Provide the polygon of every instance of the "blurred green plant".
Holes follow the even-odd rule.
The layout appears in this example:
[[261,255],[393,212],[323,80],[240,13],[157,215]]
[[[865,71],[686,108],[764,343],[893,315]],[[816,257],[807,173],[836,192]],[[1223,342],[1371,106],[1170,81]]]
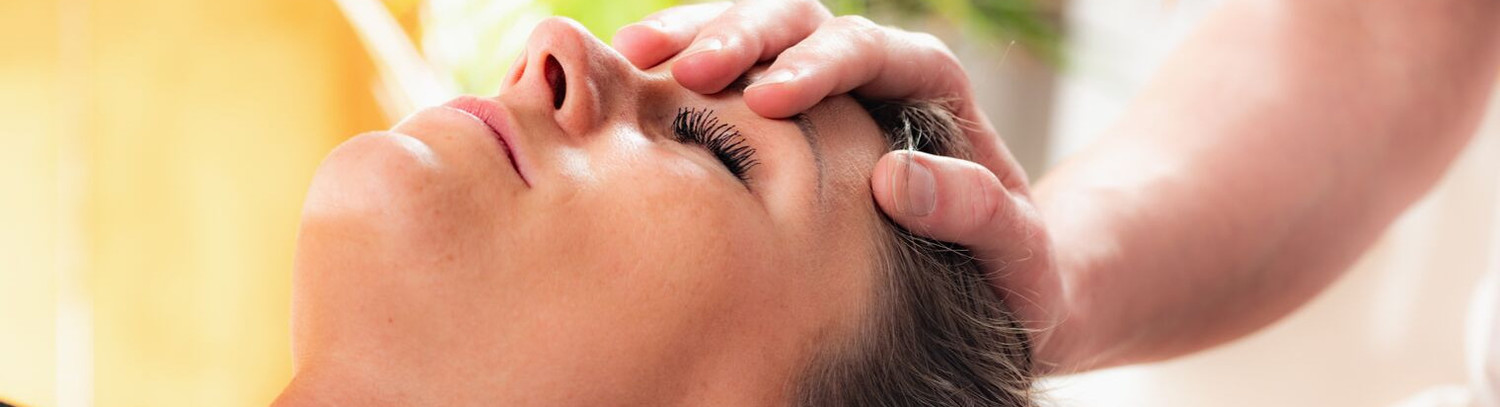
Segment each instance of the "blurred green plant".
[[[495,91],[512,58],[524,48],[525,32],[534,22],[548,15],[562,15],[578,20],[599,38],[609,41],[616,29],[663,8],[690,2],[675,0],[531,0],[509,1],[481,0],[429,0],[428,12],[424,21],[423,50],[454,75],[455,87],[463,92],[485,93]],[[1046,61],[1060,65],[1060,32],[1036,0],[823,0],[837,14],[862,14],[881,20],[888,16],[897,20],[882,22],[898,25],[909,25],[921,19],[937,19],[942,23],[957,23],[992,39],[1016,41]]]
[[554,14],[574,18],[584,25],[596,36],[608,42],[618,28],[637,21],[653,12],[687,2],[675,0],[570,0],[540,0],[552,7]]
[[[382,6],[379,0],[333,0],[345,11],[382,71],[382,85],[375,92],[393,118],[402,117],[416,106],[426,106],[456,94],[488,94],[496,92],[510,64],[524,48],[528,34],[537,22],[552,14],[574,18],[607,43],[617,28],[635,21],[659,9],[694,1],[666,0],[408,0],[420,8],[420,50],[416,50],[388,13],[391,0]],[[1041,4],[1050,0],[821,0],[836,14],[861,14],[886,24],[911,27],[925,24],[929,27],[955,25],[964,29],[959,33],[978,32],[977,38],[1016,41],[1042,59],[1061,66],[1061,34],[1055,23],[1055,14]]]
[[449,73],[455,89],[463,93],[485,94],[495,92],[511,62],[524,48],[528,33],[537,22],[550,15],[568,16],[580,22],[599,38],[609,41],[617,28],[636,21],[652,12],[681,3],[673,0],[622,0],[608,1],[586,0],[427,0],[422,18],[423,34],[421,39],[424,53],[438,70]]
[[881,21],[888,24],[906,26],[923,19],[938,18],[940,23],[957,23],[961,28],[976,31],[985,37],[996,40],[1012,40],[1022,45],[1040,58],[1059,67],[1063,63],[1061,50],[1062,36],[1055,19],[1057,12],[1046,7],[1057,3],[1044,0],[822,0],[837,14],[856,14],[870,16],[878,21],[883,17],[893,18],[898,21]]

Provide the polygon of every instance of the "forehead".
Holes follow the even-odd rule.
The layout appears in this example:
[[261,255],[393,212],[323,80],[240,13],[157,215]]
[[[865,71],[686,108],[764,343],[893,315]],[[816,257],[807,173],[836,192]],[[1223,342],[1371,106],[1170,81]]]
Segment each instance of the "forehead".
[[887,149],[885,138],[863,107],[849,96],[835,96],[824,100],[805,113],[807,120],[814,129],[816,140],[813,146],[823,165],[822,199],[827,204],[837,206],[849,206],[847,200],[866,203],[871,202],[869,180],[877,160]]
[[[881,217],[870,190],[870,176],[878,159],[889,149],[888,141],[862,106],[850,97],[841,95],[826,98],[805,112],[805,126],[813,134],[809,141],[802,136],[795,121],[766,119],[749,110],[742,96],[743,87],[765,72],[765,67],[756,67],[721,94],[704,96],[682,88],[670,75],[669,63],[648,70],[655,94],[673,110],[685,104],[709,107],[743,131],[762,164],[756,174],[754,193],[768,216],[762,224],[770,234],[741,239],[769,249],[777,268],[797,271],[798,285],[811,289],[809,300],[818,303],[832,299],[841,305],[834,322],[861,321],[876,274],[882,236]],[[648,103],[656,95],[642,95],[641,101]],[[843,299],[837,293],[849,293],[853,299]]]
[[[807,135],[808,143],[819,172],[817,193],[820,203],[827,204],[851,198],[869,198],[868,181],[877,159],[890,147],[886,138],[864,108],[849,95],[834,95],[826,98],[805,112],[790,119],[796,123],[799,130]],[[725,89],[725,93],[733,93],[735,101],[743,106],[743,90],[766,73],[768,66],[763,64],[754,67],[738,78]]]
[[[783,230],[801,234],[814,243],[805,247],[819,248],[808,254],[824,261],[837,262],[845,267],[873,260],[875,252],[870,243],[878,240],[880,216],[870,188],[870,177],[877,161],[887,149],[885,138],[868,114],[853,98],[838,95],[827,99],[805,112],[807,120],[814,129],[812,150],[799,159],[821,162],[800,167],[812,169],[821,166],[820,174],[814,177],[804,177],[805,183],[801,187],[793,186],[793,197],[780,203],[785,209]],[[839,265],[827,264],[824,269],[838,269]],[[798,140],[798,146],[806,146]],[[773,207],[779,203],[769,202]]]
[[[819,202],[825,204],[844,203],[848,199],[870,199],[868,181],[875,163],[882,154],[889,150],[889,142],[863,107],[848,95],[835,95],[827,97],[801,115],[783,121],[795,124],[800,133],[808,133],[806,146],[819,171],[816,197]],[[737,119],[739,123],[771,121],[750,111],[743,99],[743,90],[767,73],[769,64],[761,64],[751,68],[713,98],[728,102],[720,106],[722,112]],[[661,76],[682,92],[692,93],[670,79],[671,72],[669,68],[674,59],[646,71]],[[800,138],[801,134],[788,133],[786,138]],[[752,127],[759,127],[754,124],[745,123]]]
[[[864,108],[851,97],[844,95],[829,96],[803,113],[803,121],[766,119],[750,111],[743,98],[743,89],[765,74],[767,66],[761,65],[752,68],[718,94],[704,97],[684,88],[671,79],[670,61],[646,70],[649,75],[657,76],[666,93],[680,95],[669,99],[708,101],[726,119],[751,136],[750,143],[758,150],[757,157],[765,168],[796,171],[798,175],[774,174],[773,180],[761,184],[765,206],[784,223],[783,231],[798,231],[805,238],[821,239],[824,243],[841,235],[850,236],[872,232],[871,228],[879,219],[869,185],[869,180],[876,162],[889,148],[889,143]],[[803,129],[811,136],[804,142]]]

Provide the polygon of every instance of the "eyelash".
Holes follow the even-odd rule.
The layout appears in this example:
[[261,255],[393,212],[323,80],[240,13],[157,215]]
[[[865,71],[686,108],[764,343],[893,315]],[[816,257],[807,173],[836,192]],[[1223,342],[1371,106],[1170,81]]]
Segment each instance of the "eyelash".
[[729,171],[743,182],[749,182],[748,171],[760,163],[755,158],[756,150],[745,143],[745,139],[732,125],[720,122],[712,110],[702,109],[680,108],[672,124],[674,139],[680,143],[700,145],[720,160]]

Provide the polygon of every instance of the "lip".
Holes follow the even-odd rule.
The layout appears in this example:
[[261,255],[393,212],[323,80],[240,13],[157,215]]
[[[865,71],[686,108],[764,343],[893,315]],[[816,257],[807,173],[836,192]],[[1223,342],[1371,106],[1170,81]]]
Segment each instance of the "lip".
[[507,108],[496,100],[465,95],[456,98],[443,106],[465,112],[477,118],[489,127],[506,156],[507,160],[529,189],[531,184],[524,170],[525,166],[522,162],[521,146],[516,143],[517,139],[511,131]]

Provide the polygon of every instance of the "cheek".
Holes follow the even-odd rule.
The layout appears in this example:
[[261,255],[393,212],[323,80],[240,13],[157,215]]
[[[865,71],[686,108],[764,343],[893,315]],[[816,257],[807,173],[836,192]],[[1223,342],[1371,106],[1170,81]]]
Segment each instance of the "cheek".
[[557,204],[528,215],[529,227],[546,237],[523,243],[536,261],[545,262],[552,283],[572,288],[559,291],[566,297],[579,296],[574,304],[598,306],[598,315],[610,315],[614,321],[652,320],[655,327],[690,329],[731,306],[745,281],[779,268],[775,249],[778,240],[764,210],[742,186],[676,152],[642,147],[626,154],[592,155],[589,174],[556,200]]
[[560,199],[557,206],[547,209],[551,231],[567,235],[550,241],[567,243],[574,259],[623,273],[643,273],[667,278],[671,274],[697,275],[697,270],[730,268],[757,264],[763,248],[772,241],[765,213],[744,188],[696,162],[673,152],[650,148],[591,163],[589,176]]

